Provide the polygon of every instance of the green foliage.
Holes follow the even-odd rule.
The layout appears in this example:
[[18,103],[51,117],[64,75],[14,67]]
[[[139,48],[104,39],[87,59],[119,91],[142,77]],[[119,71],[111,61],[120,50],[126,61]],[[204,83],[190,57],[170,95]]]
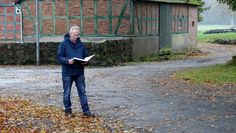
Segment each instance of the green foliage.
[[190,53],[194,53],[194,51],[199,51],[199,50],[195,48],[185,49],[182,50],[177,52],[173,52],[172,49],[168,48],[162,48],[159,53],[157,52],[154,53],[149,56],[145,56],[141,57],[137,60],[135,61],[145,61],[143,62],[147,61],[151,62],[156,61],[173,60],[176,60],[188,58],[189,54]]
[[208,83],[220,85],[224,84],[228,84],[228,83],[232,84],[236,84],[236,65],[230,65],[232,66],[224,65],[215,65],[213,66],[205,67],[201,68],[197,68],[189,70],[187,70],[180,72],[176,74],[176,78],[179,79],[185,80],[196,83]]
[[202,0],[194,0],[194,1],[199,3],[198,10],[198,20],[200,23],[203,19],[202,13],[210,8],[211,7],[203,7],[205,6],[205,2]]
[[205,4],[204,0],[186,0],[186,3],[190,3],[198,5],[198,21],[201,22],[203,18],[202,15],[202,13],[210,8],[211,7],[205,7],[204,8]]
[[161,49],[160,50],[159,56],[160,54],[160,56],[169,55],[172,53],[172,49],[168,48],[163,48]]
[[220,3],[224,3],[228,5],[229,5],[229,7],[232,11],[236,11],[236,1],[234,0],[216,0]]
[[88,43],[87,45],[91,54],[93,53],[96,54],[95,59],[90,61],[90,64],[93,65],[111,66],[114,65],[120,65],[124,63],[129,62],[133,60],[132,57],[131,53],[132,49],[132,45],[130,41],[131,40],[112,40],[102,43]]
[[213,42],[219,39],[230,40],[236,40],[236,33],[226,33],[212,34],[203,34],[202,32],[198,32],[198,41],[201,42]]

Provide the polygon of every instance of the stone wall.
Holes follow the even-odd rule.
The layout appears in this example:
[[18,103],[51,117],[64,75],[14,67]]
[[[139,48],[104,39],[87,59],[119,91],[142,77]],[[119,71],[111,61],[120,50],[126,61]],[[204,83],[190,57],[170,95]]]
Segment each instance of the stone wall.
[[[122,63],[131,61],[133,60],[132,55],[132,41],[130,40],[111,40],[100,43],[84,43],[87,47],[90,54],[96,54],[95,58],[94,58],[90,61],[90,65],[102,66],[113,65],[117,65]],[[35,43],[26,43],[22,44],[16,43],[3,43],[1,44],[0,45],[0,64],[3,65],[17,65],[36,64],[36,52],[35,47],[36,47]],[[52,42],[43,42],[41,43],[40,44],[40,64],[59,64],[56,60],[56,56],[57,48],[60,43]]]

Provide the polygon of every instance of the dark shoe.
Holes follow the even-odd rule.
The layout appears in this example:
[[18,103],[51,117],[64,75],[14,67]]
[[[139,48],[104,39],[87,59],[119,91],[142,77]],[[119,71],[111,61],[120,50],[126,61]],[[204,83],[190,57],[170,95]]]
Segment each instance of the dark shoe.
[[89,117],[95,117],[95,114],[94,114],[90,112],[84,112],[83,115]]
[[71,113],[65,113],[65,116],[69,118],[74,118],[75,116]]

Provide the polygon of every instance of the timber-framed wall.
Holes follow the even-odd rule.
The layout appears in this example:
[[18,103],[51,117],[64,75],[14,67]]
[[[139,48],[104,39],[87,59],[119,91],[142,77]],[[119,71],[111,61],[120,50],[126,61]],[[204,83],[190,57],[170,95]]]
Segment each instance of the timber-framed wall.
[[[81,37],[113,37],[136,36],[158,36],[159,28],[158,30],[159,22],[159,7],[158,3],[152,2],[144,2],[129,0],[106,0],[102,1],[96,0],[67,0],[63,1],[51,0],[50,1],[44,0],[45,1],[40,1],[39,6],[40,11],[39,15],[40,21],[40,36],[60,36],[64,34],[68,31],[69,27],[73,25],[79,25],[81,28]],[[35,16],[35,1],[31,0],[23,0],[21,3],[21,7],[23,11],[23,29],[25,37],[29,37],[34,36],[35,22],[34,24]]]
[[[137,57],[150,54],[150,53],[157,52],[160,48],[167,47],[178,49],[195,45],[197,42],[196,38],[197,34],[197,4],[190,1],[192,0],[39,0],[39,24],[40,38],[48,37],[53,39],[58,37],[62,37],[68,31],[70,26],[79,24],[82,38],[107,38],[111,39],[124,38],[132,38],[134,41],[133,56]],[[35,35],[35,20],[36,16],[35,9],[35,0],[19,0],[14,4],[10,3],[14,0],[0,0],[0,34],[1,35],[0,41],[14,41],[19,42],[20,39],[34,41]],[[11,7],[12,13],[5,12],[7,7]],[[16,10],[17,8],[21,10],[21,14],[16,14]],[[9,15],[12,19],[11,22],[7,19]],[[62,40],[59,38],[58,42]]]

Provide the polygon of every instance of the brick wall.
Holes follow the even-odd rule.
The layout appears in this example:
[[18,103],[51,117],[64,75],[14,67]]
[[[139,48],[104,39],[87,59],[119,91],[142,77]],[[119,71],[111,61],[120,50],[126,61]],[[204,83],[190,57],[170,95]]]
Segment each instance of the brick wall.
[[[56,0],[54,5],[53,1],[46,0],[41,2],[41,6],[40,8],[43,15],[41,18],[41,22],[42,26],[40,30],[41,30],[41,34],[50,34],[61,35],[68,31],[68,27],[75,25],[80,25],[81,23],[80,17],[81,13],[80,12],[80,8],[82,7],[84,19],[83,22],[83,34],[112,34],[109,30],[109,21],[108,4],[108,0],[101,0],[97,1],[97,14],[94,13],[94,0],[83,0],[83,6],[80,5],[80,1],[76,0],[69,0],[68,2],[64,1]],[[35,1],[23,1],[21,5],[23,10],[24,18],[23,22],[24,26],[24,35],[28,36],[34,34],[34,26],[33,28],[34,22],[32,18],[36,17],[35,16]],[[115,30],[121,10],[125,0],[112,0],[112,14],[115,18],[112,21],[112,33]],[[128,35],[130,32],[130,20],[129,18],[130,14],[129,1],[128,3],[124,15],[126,18],[122,20],[121,25],[119,29],[117,34],[124,34]],[[95,26],[95,16],[97,19],[97,32]],[[66,7],[68,3],[69,7],[67,13]],[[52,20],[54,16],[57,20]],[[55,12],[52,10],[55,9]]]
[[8,4],[15,3],[19,0],[0,0],[0,4]]
[[[0,40],[16,40],[20,39],[20,16],[15,14],[15,8],[12,4],[12,6],[0,6]],[[3,2],[7,2],[9,1],[5,1]]]

